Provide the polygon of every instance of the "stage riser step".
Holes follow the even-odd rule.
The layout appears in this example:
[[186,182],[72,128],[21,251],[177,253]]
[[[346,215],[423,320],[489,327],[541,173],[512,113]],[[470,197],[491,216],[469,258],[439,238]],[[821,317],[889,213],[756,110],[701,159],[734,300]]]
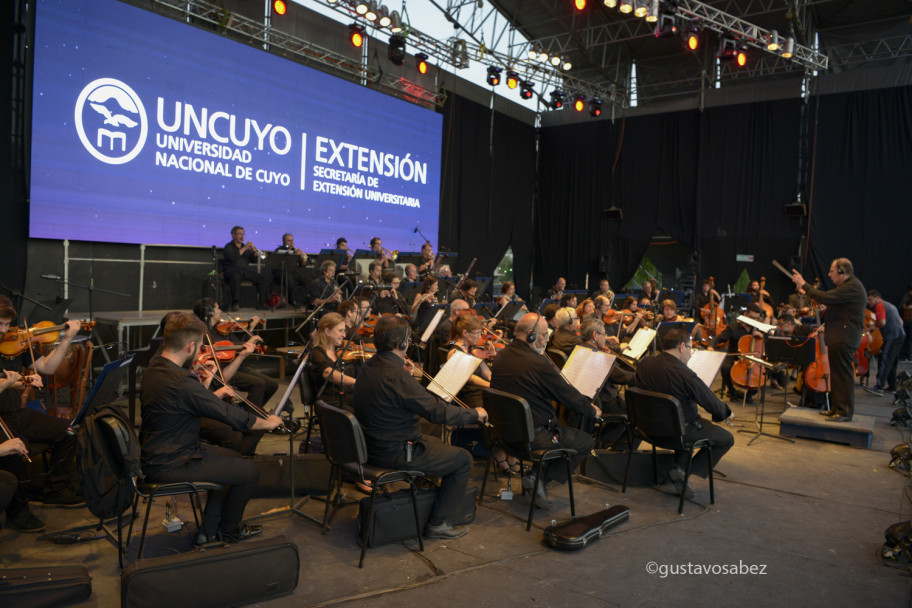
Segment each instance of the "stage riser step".
[[780,435],[789,437],[813,439],[842,444],[869,449],[872,443],[874,424],[874,417],[856,414],[851,422],[830,422],[824,417],[819,414],[819,409],[793,407],[788,409],[779,417]]

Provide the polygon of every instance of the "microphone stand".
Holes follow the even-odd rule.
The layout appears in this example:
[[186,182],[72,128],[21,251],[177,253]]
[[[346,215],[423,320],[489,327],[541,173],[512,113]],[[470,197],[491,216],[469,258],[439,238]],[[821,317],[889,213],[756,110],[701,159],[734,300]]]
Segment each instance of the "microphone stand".
[[431,241],[422,233],[418,227],[417,225],[413,232],[418,234],[423,238],[424,238],[426,243],[430,243]]
[[26,296],[21,292],[11,288],[1,281],[0,282],[0,289],[3,289],[9,293],[12,297],[16,299],[17,303],[15,307],[17,313],[17,317],[21,316],[23,301],[24,299],[51,312],[52,308],[46,305]]
[[344,285],[351,281],[348,277],[341,284],[337,284],[337,286],[330,296],[324,300],[323,304],[319,306],[300,324],[295,328],[294,332],[300,337],[302,342],[306,341],[304,337],[300,333],[301,329],[309,323],[319,311],[323,309],[327,302],[339,292]]

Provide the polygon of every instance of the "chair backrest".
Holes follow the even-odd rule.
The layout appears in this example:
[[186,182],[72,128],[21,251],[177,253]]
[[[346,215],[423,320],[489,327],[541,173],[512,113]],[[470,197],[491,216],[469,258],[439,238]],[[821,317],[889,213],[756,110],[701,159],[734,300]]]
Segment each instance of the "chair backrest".
[[673,396],[630,386],[625,393],[629,416],[638,432],[653,444],[662,447],[668,447],[683,448],[686,427],[680,402]]
[[310,376],[311,363],[307,363],[299,376],[298,385],[301,402],[302,405],[309,405],[314,403],[315,397],[315,392],[311,383]]
[[562,369],[565,364],[566,364],[568,357],[563,351],[555,348],[546,348],[546,354],[553,363]]
[[353,414],[344,410],[332,406],[321,400],[316,400],[316,409],[319,417],[321,434],[325,452],[330,461],[335,464],[354,463],[363,464],[367,462],[367,448],[362,429],[359,422]]
[[139,443],[132,427],[114,407],[103,407],[99,412],[85,419],[78,435],[79,443],[78,475],[86,505],[92,513],[101,518],[118,516],[133,503],[133,479],[141,475]]
[[494,437],[504,443],[514,446],[522,445],[529,446],[534,436],[534,427],[530,407],[526,400],[516,395],[490,388],[483,388],[483,395],[484,407],[488,414]]

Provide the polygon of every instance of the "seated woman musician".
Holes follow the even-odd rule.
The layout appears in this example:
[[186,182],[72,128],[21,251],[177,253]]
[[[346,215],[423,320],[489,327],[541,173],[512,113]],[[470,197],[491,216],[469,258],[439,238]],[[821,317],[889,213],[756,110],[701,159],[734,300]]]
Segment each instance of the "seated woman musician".
[[424,280],[423,284],[419,293],[415,298],[411,308],[413,322],[420,323],[422,319],[430,307],[437,304],[437,294],[439,286],[439,282],[437,278],[433,276],[427,276]]
[[[492,342],[488,341],[485,348],[478,348],[477,345],[483,333],[485,324],[482,320],[470,311],[465,311],[458,316],[451,329],[451,338],[447,360],[453,357],[457,350],[489,361],[496,353]],[[471,408],[483,407],[481,388],[490,386],[491,370],[483,360],[461,390],[457,395],[458,399]],[[519,473],[519,463],[517,459],[508,456],[499,448],[495,450],[494,460],[503,472],[510,472]]]
[[620,330],[618,338],[620,342],[629,342],[640,327],[648,327],[644,311],[638,309],[637,298],[633,296],[628,296],[624,301],[621,312],[622,312],[621,321],[622,326]]
[[516,293],[516,287],[514,282],[510,281],[505,281],[501,287],[501,295],[498,299],[498,304],[502,307],[511,302],[524,302]]
[[576,313],[581,322],[591,317],[595,317],[596,313],[596,306],[593,300],[589,298],[587,298],[576,307]]
[[327,388],[319,398],[329,403],[333,403],[333,393],[342,394],[342,407],[353,412],[353,392],[356,379],[353,365],[335,364],[342,355],[341,349],[345,340],[346,327],[343,317],[337,313],[327,313],[320,320],[312,337],[314,345],[310,353],[310,366],[309,375],[312,388],[316,392],[327,382]]

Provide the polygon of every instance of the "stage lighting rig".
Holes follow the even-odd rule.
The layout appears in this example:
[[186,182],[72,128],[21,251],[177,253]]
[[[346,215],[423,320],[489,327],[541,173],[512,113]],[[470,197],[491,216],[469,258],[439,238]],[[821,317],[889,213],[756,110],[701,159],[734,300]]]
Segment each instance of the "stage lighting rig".
[[591,117],[595,118],[599,117],[601,113],[601,109],[602,101],[597,99],[592,99],[589,104],[589,112]]
[[284,16],[287,12],[287,6],[285,0],[274,0],[272,4],[272,10],[274,15]]
[[500,83],[502,68],[495,66],[489,66],[487,69],[487,83],[491,86],[495,86]]
[[585,105],[584,101],[586,96],[581,94],[575,98],[574,104],[574,108],[577,112],[581,112],[585,109]]
[[514,71],[508,71],[506,77],[506,86],[510,89],[516,89],[519,84],[519,78],[518,74]]
[[356,23],[349,24],[349,38],[350,42],[354,47],[359,48],[363,46],[364,40],[364,33],[365,29],[364,26]]
[[423,53],[418,53],[415,55],[416,63],[416,67],[418,71],[421,75],[427,74],[429,67],[427,62],[429,58],[427,54]]
[[563,92],[558,90],[554,90],[550,95],[551,98],[550,107],[555,110],[562,109],[564,96]]
[[405,56],[405,41],[401,36],[393,34],[395,35],[390,36],[388,46],[388,59],[394,64],[398,66],[403,65]]
[[530,99],[533,95],[533,83],[526,81],[522,81],[520,84],[520,97],[525,100]]

